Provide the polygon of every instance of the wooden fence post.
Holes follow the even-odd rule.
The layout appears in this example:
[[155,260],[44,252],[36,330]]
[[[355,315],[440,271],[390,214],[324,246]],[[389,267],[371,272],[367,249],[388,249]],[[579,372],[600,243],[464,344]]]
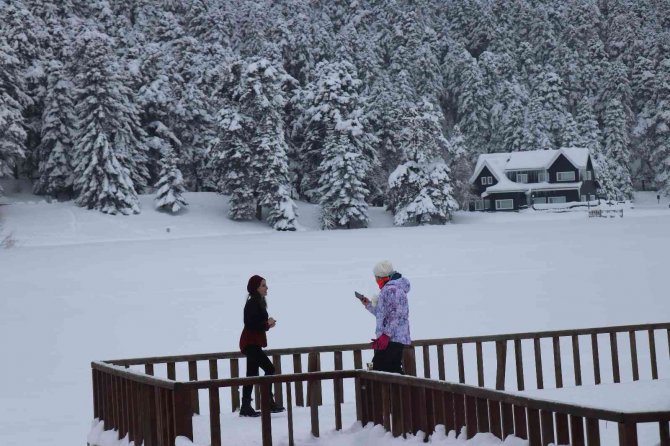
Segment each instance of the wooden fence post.
[[262,439],[263,446],[272,446],[271,414],[270,410],[271,406],[271,383],[264,383],[259,385],[260,391],[260,398],[261,402],[260,407],[261,411]]
[[[307,392],[307,401],[311,408],[312,404],[313,399],[317,405],[322,405],[322,396],[321,392],[322,390],[321,381],[312,381],[311,387],[308,383]],[[321,371],[320,364],[320,356],[319,352],[311,352],[308,356],[308,372],[317,372]]]
[[523,359],[522,345],[520,339],[514,339],[515,361],[516,366],[517,386],[517,390],[525,390],[524,380]]
[[410,346],[406,346],[403,351],[403,369],[406,375],[413,376],[417,376],[415,351],[414,347]]
[[[179,436],[183,436],[193,441],[193,428],[192,423],[193,409],[192,405],[193,399],[192,395],[192,390],[183,387],[177,383],[172,393],[173,393],[172,403],[173,405],[172,412],[174,419],[174,433],[175,437]],[[172,439],[170,444],[174,444],[174,439]]]
[[506,362],[507,352],[507,341],[496,341],[496,390],[504,390],[505,388]]
[[220,408],[219,387],[212,387],[208,389],[209,395],[210,428],[211,446],[221,446],[221,436],[220,413]]
[[482,343],[478,341],[476,344],[476,361],[477,365],[478,385],[480,387],[484,387],[484,373],[483,354]]
[[[189,381],[198,381],[197,365],[197,361],[189,361],[188,363],[189,377]],[[192,393],[192,407],[194,414],[200,414],[199,397],[198,390],[194,389]]]
[[555,370],[555,382],[557,388],[563,388],[562,371],[561,358],[560,339],[558,336],[554,336],[553,339],[554,366]]
[[[279,404],[283,406],[283,388],[281,382],[275,382],[274,385],[274,401]],[[275,368],[275,372],[278,376],[282,374],[281,355],[273,355],[273,364]]]
[[637,427],[635,423],[618,423],[619,441],[619,446],[638,446]]
[[[297,381],[294,383],[295,389],[295,395],[296,405],[302,407],[306,406],[305,405],[303,387],[303,381]],[[300,354],[293,354],[293,369],[294,373],[299,374],[297,373],[302,373],[302,363]]]
[[594,372],[594,383],[597,385],[601,383],[600,369],[599,358],[599,350],[598,343],[597,334],[593,333],[591,336],[592,351]]
[[651,367],[652,379],[658,379],[658,370],[656,353],[655,338],[654,330],[649,328],[648,333],[649,343],[650,357]]
[[[240,386],[231,386],[231,399],[232,411],[234,412],[241,407],[240,400]],[[235,378],[239,377],[239,360],[236,358],[232,358],[230,361],[230,370],[231,378]]]
[[157,405],[157,394],[154,388],[150,385],[143,385],[141,391],[143,398],[143,411],[145,415],[143,418],[143,428],[144,446],[158,446],[157,411],[156,413]]
[[321,382],[314,380],[309,380],[307,385],[308,387],[308,399],[310,407],[311,432],[314,437],[320,437],[319,426],[319,418],[318,407],[320,403],[321,391]]
[[544,386],[543,381],[542,357],[541,350],[541,343],[540,338],[533,338],[534,348],[535,365],[536,375],[536,385],[538,389],[543,389]]

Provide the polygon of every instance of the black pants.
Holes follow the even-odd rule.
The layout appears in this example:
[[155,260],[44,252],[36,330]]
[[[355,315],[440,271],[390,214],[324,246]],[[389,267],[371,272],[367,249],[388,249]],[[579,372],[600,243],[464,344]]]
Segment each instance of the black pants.
[[373,370],[389,372],[393,373],[404,374],[402,363],[404,344],[394,342],[390,342],[388,346],[385,350],[375,350],[373,358]]
[[[270,360],[260,346],[254,345],[250,345],[245,348],[243,352],[247,360],[247,368],[246,377],[254,377],[259,375],[259,368],[263,369],[265,375],[274,375],[275,371],[275,368]],[[243,386],[243,399],[251,399],[253,387],[252,385]]]

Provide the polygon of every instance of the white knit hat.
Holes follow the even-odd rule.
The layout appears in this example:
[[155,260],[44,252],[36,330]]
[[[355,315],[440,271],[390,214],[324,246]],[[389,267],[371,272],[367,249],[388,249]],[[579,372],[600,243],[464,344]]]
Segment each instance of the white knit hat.
[[376,277],[387,277],[392,275],[394,271],[393,265],[389,260],[384,260],[377,263],[374,267],[373,272]]

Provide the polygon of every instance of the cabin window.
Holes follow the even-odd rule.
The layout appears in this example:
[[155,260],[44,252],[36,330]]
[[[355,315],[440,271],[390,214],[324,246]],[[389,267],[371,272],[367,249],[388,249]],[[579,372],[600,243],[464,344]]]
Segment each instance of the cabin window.
[[546,204],[547,202],[547,198],[545,197],[534,197],[533,199],[533,203],[536,204]]
[[545,182],[547,181],[547,177],[545,172],[539,172],[537,176],[538,180],[536,181],[541,182]]
[[590,199],[589,197],[590,201],[594,201],[596,200],[596,196],[594,195],[589,195]]
[[557,196],[553,197],[548,197],[548,203],[566,203],[566,197],[564,196]]
[[474,200],[475,210],[479,211],[480,210],[489,210],[491,205],[491,200],[489,199],[481,199],[479,200]]
[[573,171],[568,171],[564,172],[557,172],[557,181],[561,182],[562,181],[575,181],[575,172]]
[[503,199],[501,200],[495,200],[496,210],[509,210],[514,209],[514,204],[513,199]]
[[591,170],[587,170],[586,173],[586,180],[592,180],[593,178],[592,179],[593,172]]
[[588,199],[587,195],[581,195],[581,201],[584,202],[588,201]]
[[521,183],[528,183],[528,174],[524,174],[518,173],[516,175],[516,182]]

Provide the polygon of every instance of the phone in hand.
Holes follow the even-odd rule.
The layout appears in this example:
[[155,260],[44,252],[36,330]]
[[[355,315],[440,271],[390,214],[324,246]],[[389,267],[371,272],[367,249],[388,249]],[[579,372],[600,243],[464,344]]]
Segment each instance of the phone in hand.
[[365,299],[366,299],[365,296],[360,293],[356,291],[354,293],[357,298],[362,301]]

